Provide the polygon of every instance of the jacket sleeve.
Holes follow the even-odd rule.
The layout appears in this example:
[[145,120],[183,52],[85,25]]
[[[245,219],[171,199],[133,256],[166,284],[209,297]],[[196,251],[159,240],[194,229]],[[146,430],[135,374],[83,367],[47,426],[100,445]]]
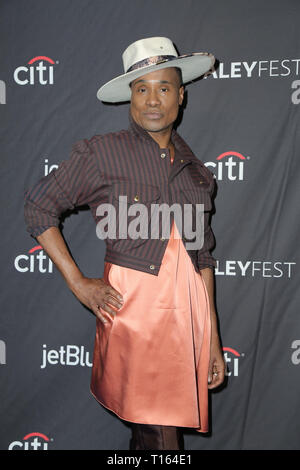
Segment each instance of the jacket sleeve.
[[[205,211],[204,214],[204,242],[202,248],[198,250],[198,264],[199,270],[209,267],[213,269],[217,266],[216,259],[211,255],[210,251],[214,248],[215,244],[215,239],[210,223],[210,211]],[[215,180],[211,172],[210,173],[210,178],[209,192],[211,199],[213,194],[215,186]]]
[[51,171],[48,175],[43,177],[35,184],[24,191],[24,216],[27,232],[34,238],[41,234],[50,227],[54,226],[58,227],[61,214],[67,210],[85,204],[91,204],[97,196],[102,179],[97,164],[96,157],[86,138],[78,141],[73,145],[69,159],[61,162],[58,168]]

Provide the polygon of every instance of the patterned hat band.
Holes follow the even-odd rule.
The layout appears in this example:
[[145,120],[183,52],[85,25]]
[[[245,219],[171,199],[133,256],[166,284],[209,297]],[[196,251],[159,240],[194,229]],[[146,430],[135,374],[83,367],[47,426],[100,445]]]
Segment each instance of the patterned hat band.
[[136,78],[154,71],[165,69],[169,67],[181,69],[182,75],[182,85],[188,83],[205,74],[212,69],[216,58],[210,53],[206,52],[198,52],[180,55],[176,49],[171,39],[165,37],[155,36],[137,40],[128,46],[122,54],[123,73],[103,84],[97,91],[97,97],[100,101],[115,103],[119,102],[130,101],[132,97],[132,91],[129,84]]
[[169,55],[156,55],[158,56],[153,56],[139,61],[134,64],[126,70],[126,73],[130,72],[148,65],[152,65],[162,63],[160,62],[170,61],[178,58],[177,56]]

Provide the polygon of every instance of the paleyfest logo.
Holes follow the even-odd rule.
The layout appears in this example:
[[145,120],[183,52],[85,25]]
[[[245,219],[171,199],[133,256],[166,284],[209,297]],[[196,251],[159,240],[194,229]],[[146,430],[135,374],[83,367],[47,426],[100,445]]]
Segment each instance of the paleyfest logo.
[[48,445],[50,441],[53,441],[53,439],[48,438],[45,434],[37,432],[33,432],[26,435],[25,435],[21,441],[14,441],[9,444],[8,450],[48,450]]
[[38,84],[43,85],[54,85],[54,65],[59,62],[54,60],[46,56],[37,56],[28,61],[27,65],[17,67],[14,72],[14,78],[15,82],[19,85],[34,85]]
[[204,78],[206,78],[210,75],[212,75],[214,79],[232,79],[245,78],[249,79],[254,78],[259,78],[268,77],[266,78],[281,77],[298,76],[300,69],[300,58],[288,59],[256,60],[251,62],[245,60],[228,62],[220,62],[216,70],[214,66],[211,72],[206,74]]

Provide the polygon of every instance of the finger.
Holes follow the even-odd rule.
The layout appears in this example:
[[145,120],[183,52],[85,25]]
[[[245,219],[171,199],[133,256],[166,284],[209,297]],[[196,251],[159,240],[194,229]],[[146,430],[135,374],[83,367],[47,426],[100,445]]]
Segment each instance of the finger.
[[215,375],[217,372],[217,368],[215,363],[214,363],[209,366],[208,380],[209,388],[214,388],[215,384],[216,384],[216,380],[218,376],[219,375]]
[[218,372],[217,375],[214,375],[216,373],[214,370],[213,375],[212,383],[207,387],[210,389],[211,389],[215,388],[223,383],[224,379],[224,374],[222,372]]
[[209,385],[212,381],[212,376],[213,378],[212,373],[212,366],[209,367],[208,376],[208,383]]
[[108,286],[107,290],[106,288],[106,293],[112,296],[112,297],[117,299],[118,301],[123,302],[123,297],[121,293],[120,293],[112,287],[110,286]]
[[99,307],[97,306],[96,305],[93,309],[93,311],[96,316],[102,323],[106,323],[108,322],[102,314]]
[[106,305],[104,301],[103,300],[101,304],[100,301],[97,305],[96,303],[96,315],[105,323],[107,323],[109,318],[110,321],[111,319],[111,318],[108,314],[108,316],[105,314],[109,313],[114,316],[116,312],[112,310],[109,306]]
[[123,305],[123,303],[117,300],[110,295],[108,296],[106,296],[105,302],[110,304],[114,306],[118,309],[120,309]]
[[100,308],[105,312],[113,316],[113,318],[116,314],[117,313],[116,310],[112,309],[107,303],[102,303],[101,307]]
[[210,382],[208,382],[208,386],[209,384],[208,388],[214,388],[216,385],[216,380],[215,376],[212,376],[212,378]]
[[226,366],[225,362],[223,362],[215,364],[215,371],[218,375],[214,377],[216,377],[216,381],[221,382],[219,383],[223,382],[225,376],[225,372]]

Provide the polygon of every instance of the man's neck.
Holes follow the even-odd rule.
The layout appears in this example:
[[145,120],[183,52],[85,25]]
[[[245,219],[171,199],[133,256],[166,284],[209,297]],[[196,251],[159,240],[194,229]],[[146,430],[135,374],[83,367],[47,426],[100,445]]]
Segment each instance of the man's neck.
[[172,128],[168,128],[161,131],[155,132],[153,132],[147,131],[150,136],[157,142],[161,149],[162,148],[170,148],[170,150],[173,146],[171,139]]
[[168,148],[170,152],[171,159],[173,160],[175,156],[175,149],[174,145],[171,140],[172,127],[161,132],[151,132],[147,131],[150,136],[157,142],[160,148]]

